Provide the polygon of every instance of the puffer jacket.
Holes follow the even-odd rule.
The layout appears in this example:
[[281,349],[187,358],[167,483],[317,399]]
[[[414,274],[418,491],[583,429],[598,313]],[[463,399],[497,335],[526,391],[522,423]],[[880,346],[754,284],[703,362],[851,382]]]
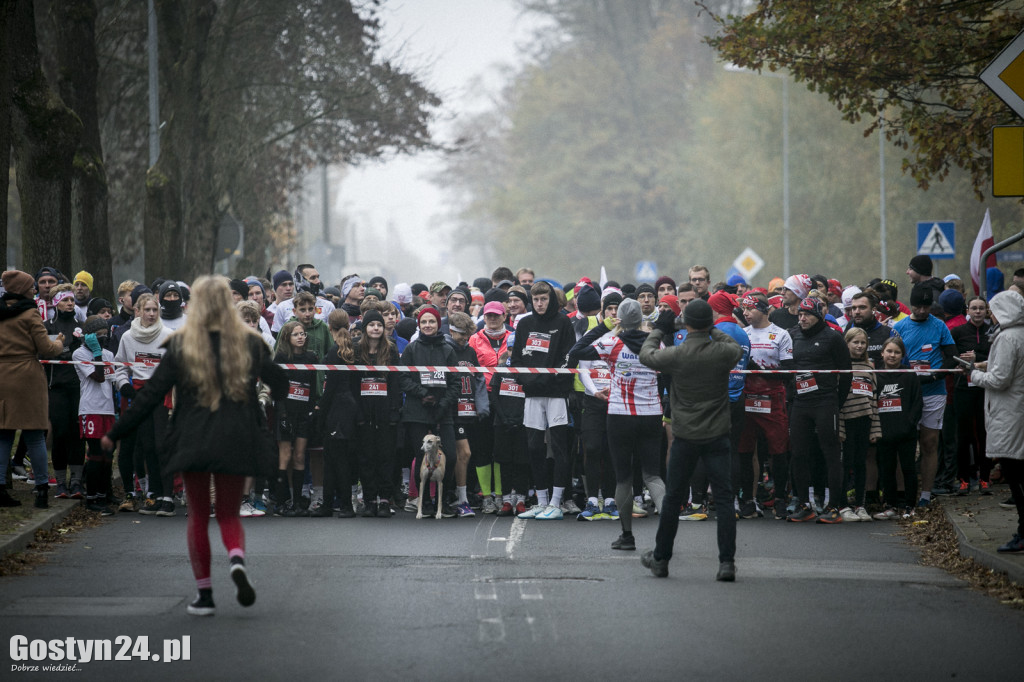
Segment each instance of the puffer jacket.
[[991,459],[1002,458],[1024,460],[1024,353],[1024,297],[1014,291],[1004,291],[993,297],[989,303],[993,315],[999,322],[1000,330],[994,337],[989,353],[987,371],[974,370],[970,373],[973,384],[985,389],[985,415],[987,436],[986,455]]
[[[459,373],[443,370],[436,371],[404,372],[400,373],[400,385],[406,396],[401,415],[403,423],[452,424],[452,411],[459,397]],[[409,343],[401,357],[401,364],[408,366],[422,366],[451,367],[457,364],[454,348],[438,333],[428,337],[422,336]],[[429,395],[435,397],[434,405],[423,404],[422,400]]]

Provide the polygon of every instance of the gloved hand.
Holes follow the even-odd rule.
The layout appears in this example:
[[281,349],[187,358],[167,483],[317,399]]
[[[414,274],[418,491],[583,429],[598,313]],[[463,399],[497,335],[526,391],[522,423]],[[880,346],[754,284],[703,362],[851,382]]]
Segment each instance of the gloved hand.
[[136,391],[131,383],[127,383],[119,389],[122,397],[129,399],[129,400],[134,398],[136,394]]
[[665,310],[660,313],[655,323],[655,328],[662,331],[666,338],[671,338],[675,332],[675,315],[673,311],[669,310]]
[[94,359],[102,359],[102,349],[95,333],[85,334],[84,341],[85,346],[92,352]]

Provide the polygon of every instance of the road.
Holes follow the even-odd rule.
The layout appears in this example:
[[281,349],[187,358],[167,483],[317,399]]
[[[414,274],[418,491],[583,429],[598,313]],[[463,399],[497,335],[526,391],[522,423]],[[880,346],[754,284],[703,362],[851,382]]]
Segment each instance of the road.
[[[164,639],[190,637],[190,661],[79,662],[74,679],[189,679],[342,679],[459,680],[572,677],[602,679],[626,674],[652,680],[763,677],[774,679],[815,675],[823,679],[981,679],[1016,678],[1024,632],[1024,614],[969,589],[940,570],[918,565],[916,554],[883,522],[823,526],[760,520],[738,522],[738,582],[716,583],[715,522],[682,523],[669,579],[656,579],[639,565],[639,552],[613,552],[608,545],[619,533],[616,522],[528,521],[478,515],[475,519],[421,520],[402,512],[392,519],[246,519],[248,563],[259,597],[251,609],[238,607],[227,573],[227,560],[213,521],[215,618],[195,618],[184,612],[195,591],[186,554],[184,519],[119,515],[79,534],[30,575],[0,578],[0,623],[4,633],[4,678],[12,665],[41,663],[11,660],[10,639],[95,639],[148,636],[148,650],[161,654]],[[635,523],[639,548],[652,546],[656,519]]]

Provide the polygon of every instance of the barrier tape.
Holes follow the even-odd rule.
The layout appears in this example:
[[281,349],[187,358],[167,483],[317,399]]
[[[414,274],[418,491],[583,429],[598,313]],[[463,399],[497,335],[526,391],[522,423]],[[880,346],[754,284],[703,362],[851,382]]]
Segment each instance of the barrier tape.
[[[449,367],[443,366],[394,366],[343,364],[308,364],[278,363],[279,367],[288,370],[358,371],[371,372],[432,372],[479,373],[538,374],[580,374],[586,372],[594,376],[609,370],[568,368],[496,367],[462,366]],[[789,374],[849,374],[870,372],[875,373],[899,373],[914,372],[922,375],[939,372],[949,373],[960,372],[960,368],[939,368],[924,370],[909,368],[895,369],[850,370],[814,369],[788,370],[783,369],[763,370],[731,370],[732,374],[766,375]],[[119,362],[40,360],[42,364],[63,365],[83,365],[121,367],[140,367],[155,368],[159,362]]]

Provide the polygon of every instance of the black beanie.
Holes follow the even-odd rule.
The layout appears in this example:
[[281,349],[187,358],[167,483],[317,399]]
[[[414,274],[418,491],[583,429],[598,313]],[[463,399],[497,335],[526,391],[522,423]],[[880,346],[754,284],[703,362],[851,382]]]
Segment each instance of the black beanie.
[[934,299],[934,288],[924,283],[917,283],[912,289],[910,296],[910,300],[911,306],[932,306]]
[[616,292],[609,292],[603,299],[601,304],[602,314],[608,306],[613,305],[619,306],[623,299],[622,295]]
[[686,306],[683,312],[683,319],[685,324],[695,330],[704,330],[709,329],[712,325],[714,317],[713,311],[710,305],[702,299],[698,298],[689,302]]
[[362,328],[365,330],[370,322],[379,322],[384,326],[384,320],[380,311],[372,308],[366,311],[361,317]]
[[508,295],[506,291],[499,288],[495,287],[490,289],[485,293],[484,300],[486,304],[493,301],[504,303],[508,301]]
[[229,285],[230,289],[241,296],[242,300],[248,299],[248,292],[249,286],[242,279],[230,279]]
[[591,285],[584,285],[579,291],[575,298],[577,309],[582,313],[587,313],[601,309],[601,300],[597,291]]
[[912,258],[909,263],[909,267],[921,275],[928,277],[932,277],[933,267],[931,258],[927,255],[919,254]]
[[411,317],[405,317],[396,324],[395,330],[398,335],[399,336],[408,341],[417,330],[417,322],[415,318]]

